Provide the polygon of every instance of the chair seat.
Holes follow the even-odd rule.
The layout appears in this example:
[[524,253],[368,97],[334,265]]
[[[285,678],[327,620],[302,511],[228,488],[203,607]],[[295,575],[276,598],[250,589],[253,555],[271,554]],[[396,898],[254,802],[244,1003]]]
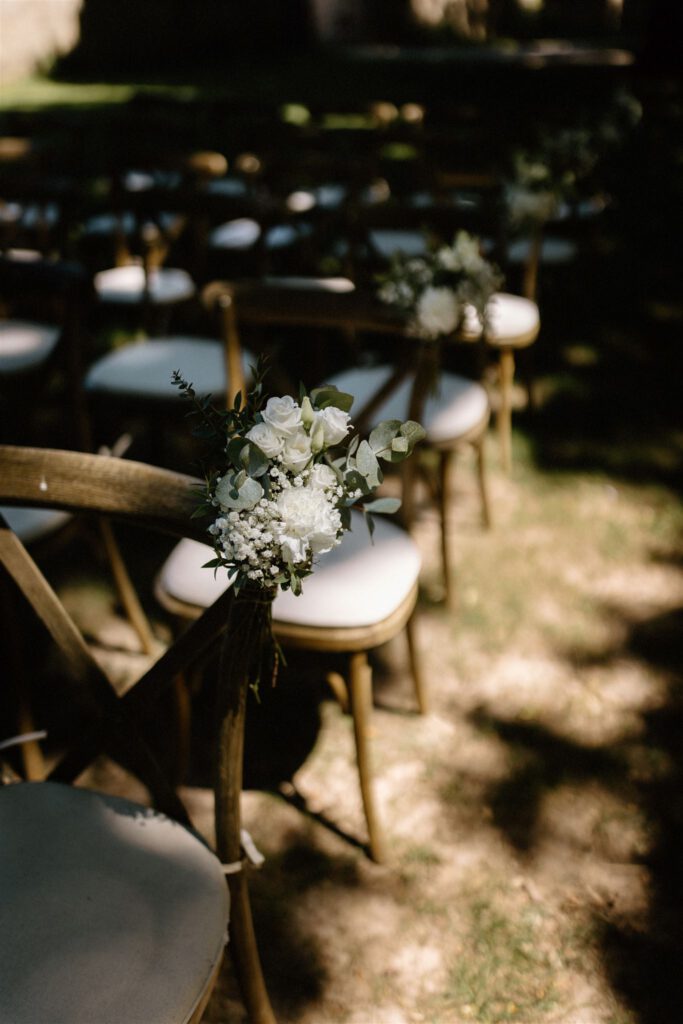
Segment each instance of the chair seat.
[[[546,236],[542,239],[540,255],[540,263],[547,266],[563,266],[574,262],[578,257],[578,245],[570,239],[550,236]],[[531,249],[531,241],[527,239],[517,239],[508,246],[506,254],[508,262],[514,265],[524,264],[528,261]]]
[[389,259],[395,254],[400,252],[409,257],[425,255],[428,247],[424,232],[417,230],[377,229],[369,232],[369,240],[375,251],[384,258]]
[[247,195],[248,191],[246,183],[240,178],[232,176],[226,176],[208,182],[205,187],[208,194],[219,196],[241,198]]
[[[419,551],[409,536],[394,524],[378,516],[375,520],[376,528],[372,544],[362,514],[353,513],[353,530],[345,533],[341,544],[320,558],[314,573],[303,581],[303,593],[298,597],[289,592],[279,592],[273,606],[273,621],[325,628],[353,628],[370,626],[387,618],[405,601],[415,584],[421,567]],[[178,601],[203,608],[212,603],[229,585],[227,573],[214,573],[202,566],[214,556],[212,547],[184,538],[173,550],[162,568],[159,578],[159,589]]]
[[261,236],[261,228],[257,221],[244,217],[229,221],[213,229],[209,236],[209,244],[215,248],[234,250],[244,250],[253,247]]
[[[451,373],[441,373],[439,380],[438,391],[427,396],[421,422],[427,433],[427,441],[436,444],[454,441],[467,435],[488,419],[489,403],[486,391],[479,383]],[[330,382],[342,391],[355,396],[354,409],[359,412],[392,374],[394,367],[380,366],[369,368],[354,368],[335,375]],[[412,379],[406,379],[373,414],[373,422],[391,419],[405,421],[408,417]]]
[[0,879],[3,925],[0,941],[0,1019],[15,1024],[144,1024],[187,1023],[207,989],[224,949],[230,901],[221,865],[213,853],[187,829],[161,815],[130,801],[54,783],[23,783],[0,788]]
[[[498,292],[493,295],[488,306],[489,323],[486,336],[487,342],[495,346],[524,347],[531,344],[536,340],[540,327],[540,316],[537,304],[530,299],[507,293]],[[463,331],[465,337],[476,338],[482,333],[479,319],[473,307],[466,309]]]
[[306,238],[310,238],[313,233],[313,227],[310,223],[301,222],[296,224],[277,224],[270,227],[266,232],[264,242],[267,249],[275,251],[287,248],[301,242]]
[[265,275],[262,279],[263,284],[269,287],[308,291],[320,291],[338,293],[347,293],[355,290],[355,285],[349,278],[341,277],[317,277],[282,275]]
[[23,543],[29,544],[47,537],[55,532],[72,519],[71,514],[61,510],[0,506],[0,514]]
[[314,187],[310,189],[297,189],[288,196],[286,202],[287,208],[294,213],[303,213],[314,209],[318,209],[330,211],[339,209],[347,197],[348,191],[345,186],[330,183]]
[[[95,275],[94,286],[101,301],[119,304],[133,304],[141,302],[144,296],[145,277],[143,267],[138,264],[130,264],[105,270]],[[180,268],[163,268],[151,270],[149,277],[149,298],[152,303],[162,305],[185,301],[195,294],[195,286],[189,274]]]
[[[139,225],[138,217],[131,211],[125,211],[120,214],[106,212],[94,215],[85,222],[84,233],[89,236],[105,236],[113,234],[117,231],[121,231],[126,236],[133,235]],[[181,219],[178,214],[163,212],[157,215],[157,222],[162,231],[171,231],[179,225]]]
[[43,364],[51,354],[57,344],[61,330],[57,327],[35,322],[19,320],[0,321],[0,374],[9,374],[26,372]]
[[[84,383],[86,390],[143,397],[170,398],[179,397],[178,389],[172,383],[173,370],[179,370],[186,379],[192,382],[196,392],[201,395],[226,393],[225,357],[223,344],[217,340],[178,336],[133,343],[112,351],[94,363],[87,372]],[[255,358],[245,350],[243,354],[243,367],[246,378],[250,376],[249,366]]]

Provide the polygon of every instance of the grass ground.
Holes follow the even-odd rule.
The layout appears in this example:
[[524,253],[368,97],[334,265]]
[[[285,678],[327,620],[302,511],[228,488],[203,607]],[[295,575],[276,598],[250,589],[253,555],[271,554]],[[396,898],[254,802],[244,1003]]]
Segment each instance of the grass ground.
[[[252,709],[251,760],[270,767],[271,790],[252,790],[245,795],[245,822],[268,860],[252,883],[257,930],[277,1018],[286,1024],[468,1024],[675,1024],[681,991],[674,965],[683,948],[679,910],[681,790],[680,616],[683,600],[679,542],[683,516],[673,491],[661,484],[624,482],[604,472],[550,473],[535,466],[529,441],[518,431],[512,477],[498,470],[495,436],[490,439],[495,527],[489,534],[480,530],[473,468],[464,459],[453,503],[460,611],[449,615],[441,605],[436,521],[426,508],[416,533],[424,558],[419,634],[432,706],[427,717],[415,715],[403,646],[399,639],[377,654],[372,748],[377,793],[391,853],[387,865],[374,866],[356,844],[365,837],[353,757],[351,724],[322,687],[322,664],[296,666]],[[244,1016],[228,970],[206,1013],[209,1024],[236,1024]],[[185,793],[198,819],[210,833],[211,793],[199,771]],[[103,655],[110,658],[124,635],[108,613]],[[93,608],[84,579],[85,592],[70,594],[74,607]],[[105,768],[109,784],[129,785]],[[278,792],[277,782],[291,776],[291,785]]]

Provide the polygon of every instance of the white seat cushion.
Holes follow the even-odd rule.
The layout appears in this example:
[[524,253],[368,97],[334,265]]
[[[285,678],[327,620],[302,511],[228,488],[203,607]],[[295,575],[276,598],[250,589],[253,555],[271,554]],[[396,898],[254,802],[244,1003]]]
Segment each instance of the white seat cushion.
[[262,278],[263,283],[271,287],[300,290],[321,291],[337,293],[347,293],[355,290],[355,285],[350,279],[343,277],[327,277],[323,278],[303,276],[288,276],[266,275]]
[[331,210],[338,209],[344,202],[348,196],[348,191],[347,187],[341,184],[333,183],[326,183],[315,187],[312,191],[316,200],[317,205],[322,208]]
[[[550,266],[566,265],[575,261],[578,256],[578,247],[576,243],[568,239],[550,236],[545,236],[542,240],[540,256],[540,262],[545,265]],[[529,258],[532,242],[528,239],[517,239],[507,247],[507,260],[513,264],[525,264]]]
[[39,366],[47,360],[57,344],[60,334],[60,328],[40,323],[19,320],[0,321],[0,374],[8,374],[25,372]]
[[[226,390],[226,374],[223,344],[215,339],[204,339],[188,337],[171,337],[163,339],[154,339],[133,343],[112,351],[93,364],[87,372],[84,383],[86,390],[146,397],[171,398],[179,396],[179,391],[172,383],[173,370],[179,370],[185,379],[192,383],[196,392],[201,395],[224,394]],[[246,379],[250,376],[249,365],[255,361],[249,352],[243,352],[243,367]]]
[[[94,215],[87,220],[84,226],[85,235],[100,236],[112,234],[118,230],[127,235],[133,234],[138,224],[138,219],[132,211],[125,211],[120,214],[109,212]],[[170,231],[178,226],[181,218],[176,214],[163,212],[157,215],[157,222],[162,231]]]
[[225,249],[240,250],[252,248],[261,236],[261,228],[257,221],[245,217],[234,219],[215,228],[210,232],[209,243],[212,247]]
[[244,197],[248,191],[246,183],[240,178],[232,176],[226,176],[221,178],[209,181],[205,186],[207,193],[218,196],[235,197]]
[[316,627],[348,628],[369,626],[382,621],[392,614],[408,596],[417,581],[421,566],[420,554],[412,539],[394,523],[381,516],[375,517],[375,531],[372,541],[361,513],[353,513],[352,531],[346,533],[341,544],[321,557],[314,574],[303,582],[303,593],[297,597],[289,591],[279,593],[274,602],[273,615],[275,621]]
[[[427,433],[427,440],[434,443],[454,441],[470,432],[488,416],[489,404],[486,390],[478,383],[451,373],[441,373],[437,393],[428,395],[424,408],[421,422]],[[389,378],[394,367],[380,366],[369,368],[354,368],[336,375],[329,381],[342,391],[354,396],[354,410],[359,413],[370,399]],[[388,419],[407,420],[412,380],[407,378],[372,416],[374,424]]]
[[389,259],[395,254],[400,252],[409,257],[426,255],[427,247],[427,242],[423,232],[416,230],[378,229],[369,232],[369,239],[374,249],[382,256]]
[[[418,577],[421,564],[419,552],[411,538],[394,524],[377,515],[373,545],[362,514],[353,513],[353,530],[345,534],[340,545],[320,558],[313,574],[303,581],[303,593],[297,597],[290,592],[279,592],[274,603],[273,616],[276,621],[321,627],[352,628],[381,622],[397,608],[409,594]],[[164,591],[178,600],[203,608],[214,602],[229,585],[227,572],[219,570],[215,577],[213,571],[202,566],[215,556],[212,547],[184,538],[173,550],[161,570],[158,582]]]
[[[138,264],[130,264],[105,270],[95,275],[94,286],[101,301],[110,303],[133,304],[141,302],[144,294],[145,277],[143,267]],[[151,271],[149,277],[149,297],[154,304],[168,304],[187,300],[195,294],[195,286],[189,274],[182,269],[162,267]]]
[[[537,304],[530,299],[507,293],[498,292],[493,295],[488,306],[489,325],[487,332],[487,341],[494,345],[506,346],[525,345],[534,341],[540,328],[540,316]],[[464,333],[472,337],[478,337],[481,332],[480,321],[473,307],[468,307],[465,314]]]
[[305,223],[299,223],[295,224],[279,224],[271,226],[267,231],[265,237],[265,246],[270,250],[275,250],[284,249],[295,244],[312,235],[313,231],[312,225]]
[[297,189],[289,194],[286,198],[285,204],[288,210],[293,213],[303,213],[308,212],[316,206],[316,198],[312,191],[304,189]]
[[15,1024],[164,1024],[189,1020],[222,955],[229,913],[229,898],[221,866],[214,854],[188,830],[165,817],[130,801],[53,783],[26,783],[0,788],[0,879],[3,926],[0,936],[0,1019]]
[[55,532],[72,519],[72,515],[64,510],[0,506],[0,512],[10,527],[24,543],[28,544],[46,537]]

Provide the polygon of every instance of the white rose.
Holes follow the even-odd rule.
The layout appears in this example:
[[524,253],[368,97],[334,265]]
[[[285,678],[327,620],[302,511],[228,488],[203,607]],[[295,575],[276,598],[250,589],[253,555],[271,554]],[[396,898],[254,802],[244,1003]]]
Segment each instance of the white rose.
[[271,426],[276,433],[284,437],[290,437],[297,433],[302,423],[300,406],[289,396],[275,397],[269,399],[261,413],[264,422]]
[[277,456],[282,452],[284,445],[284,439],[281,434],[278,434],[268,422],[262,422],[257,424],[248,431],[245,436],[256,445],[269,458],[273,458]]
[[434,338],[452,333],[458,324],[460,317],[460,307],[452,290],[444,287],[428,287],[422,294],[417,304],[416,312],[418,325],[420,329],[427,337]]
[[323,489],[330,489],[336,487],[338,481],[335,473],[329,466],[323,463],[317,463],[311,468],[308,480],[308,486],[312,488]]
[[284,439],[284,446],[281,455],[281,463],[284,468],[289,471],[296,474],[300,473],[308,464],[312,456],[311,440],[305,431],[302,428],[298,433]]
[[280,545],[282,555],[286,560],[295,564],[305,560],[311,555],[327,552],[338,543],[337,535],[341,528],[340,514],[321,489],[308,487],[288,488],[278,496],[277,505],[282,521]]
[[350,419],[349,414],[333,406],[330,406],[316,413],[313,430],[320,425],[322,426],[324,446],[327,447],[340,443],[347,434],[349,430],[349,423]]

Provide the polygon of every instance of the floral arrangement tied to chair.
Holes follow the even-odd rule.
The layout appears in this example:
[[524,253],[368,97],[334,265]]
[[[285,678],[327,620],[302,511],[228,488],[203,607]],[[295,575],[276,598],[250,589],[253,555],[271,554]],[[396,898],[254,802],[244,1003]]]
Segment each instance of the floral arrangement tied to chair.
[[482,256],[479,240],[460,230],[450,245],[433,245],[426,255],[407,258],[398,252],[393,256],[389,271],[379,277],[380,285],[378,292],[381,301],[411,314],[414,331],[422,338],[432,340],[452,335],[463,323],[466,318],[475,315],[485,326],[489,301],[503,281],[496,267]]
[[[282,647],[346,655],[348,680],[337,671],[326,674],[335,694],[353,719],[361,794],[368,831],[370,855],[377,861],[384,858],[384,841],[375,809],[368,750],[372,676],[366,653],[405,629],[419,707],[425,709],[410,620],[416,605],[420,555],[410,537],[380,514],[397,511],[399,499],[372,496],[382,479],[381,463],[402,462],[425,433],[416,422],[382,422],[362,441],[348,418],[353,397],[328,385],[300,395],[298,402],[290,396],[264,398],[261,367],[255,368],[256,379],[244,402],[238,393],[230,410],[217,410],[176,373],[176,383],[192,402],[199,422],[194,432],[208,444],[204,462],[206,479],[197,513],[208,525],[207,544],[182,540],[167,558],[157,578],[156,595],[163,607],[181,619],[193,620],[228,588],[234,592],[227,631],[226,670],[235,681],[239,678],[243,702],[248,687],[275,678]],[[219,706],[216,720],[229,723],[232,713]]]

